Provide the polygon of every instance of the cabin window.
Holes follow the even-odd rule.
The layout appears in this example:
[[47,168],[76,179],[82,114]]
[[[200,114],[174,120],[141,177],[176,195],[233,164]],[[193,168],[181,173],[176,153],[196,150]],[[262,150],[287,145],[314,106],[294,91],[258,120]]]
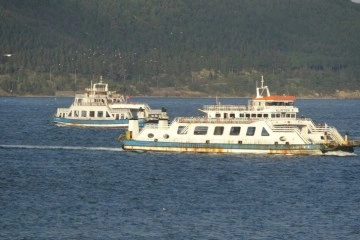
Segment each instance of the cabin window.
[[97,113],[97,117],[102,118],[103,116],[103,111],[98,111]]
[[256,128],[257,127],[248,127],[247,130],[246,135],[249,136],[254,136]]
[[277,115],[276,113],[276,118],[280,118],[280,113],[278,113]]
[[206,126],[196,126],[194,130],[194,135],[206,135],[208,130],[208,127]]
[[79,116],[79,112],[80,111],[76,110],[74,112],[74,117],[78,117]]
[[164,139],[168,139],[169,137],[169,135],[167,134],[165,134],[163,135]]
[[150,133],[148,134],[148,138],[153,138],[154,136],[154,134]]
[[230,113],[230,118],[235,118],[235,114],[234,113]]
[[106,117],[109,118],[110,118],[110,115],[107,111],[106,113]]
[[261,136],[269,136],[269,134],[267,130],[263,127],[262,129]]
[[91,111],[89,112],[90,114],[89,115],[90,117],[94,117],[95,115],[95,111]]
[[81,111],[81,117],[86,117],[87,115],[87,111]]
[[221,116],[221,114],[220,113],[216,113],[215,116],[216,118],[220,118]]
[[245,116],[242,112],[239,116],[240,118],[244,118]]
[[233,126],[233,127],[230,128],[230,135],[235,136],[235,135],[239,135],[240,133],[240,129],[242,128],[238,127]]
[[121,119],[125,119],[125,115],[123,114],[121,114]]
[[222,126],[216,126],[214,130],[214,135],[223,135],[224,127]]
[[252,119],[253,118],[256,118],[256,114],[251,114]]
[[275,118],[276,116],[273,112],[271,115],[271,118]]
[[263,114],[264,118],[268,118],[268,114],[264,114],[264,116]]
[[296,115],[295,114],[291,114],[291,118],[296,118]]
[[262,114],[257,114],[257,118],[262,118]]
[[68,115],[70,118],[72,115],[72,111],[70,111]]
[[184,126],[179,126],[177,132],[177,134],[187,134],[188,130],[188,127]]

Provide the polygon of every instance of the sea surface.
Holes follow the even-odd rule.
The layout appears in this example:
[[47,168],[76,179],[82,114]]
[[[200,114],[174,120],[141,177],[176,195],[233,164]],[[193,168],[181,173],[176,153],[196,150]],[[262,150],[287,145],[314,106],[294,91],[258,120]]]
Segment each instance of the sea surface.
[[[61,127],[55,126],[50,120],[57,107],[69,107],[73,98],[0,97],[0,239],[198,239],[337,239],[360,239],[360,148],[353,154],[337,156],[300,156],[219,154],[126,152],[121,150],[118,136],[125,130]],[[360,138],[360,100],[300,100],[296,101],[302,115],[338,128],[342,134],[349,133],[350,137]],[[213,104],[216,99],[196,98],[133,98],[132,101],[149,103],[152,108],[166,107],[170,116],[191,116],[202,114],[196,110],[205,104]],[[219,99],[224,104],[247,104],[247,99]]]

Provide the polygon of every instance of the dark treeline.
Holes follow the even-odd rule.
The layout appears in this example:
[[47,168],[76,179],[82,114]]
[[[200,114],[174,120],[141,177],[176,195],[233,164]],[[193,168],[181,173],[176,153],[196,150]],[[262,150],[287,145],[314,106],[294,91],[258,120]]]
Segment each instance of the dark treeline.
[[267,81],[277,93],[291,93],[310,96],[334,95],[337,90],[360,90],[360,4],[353,3],[349,0],[221,0],[113,0],[12,0],[0,2],[0,87],[6,92],[17,94],[53,94],[57,91],[80,90],[101,75],[118,90],[132,94],[151,94],[150,88],[174,87],[180,89],[196,90],[209,94],[219,94],[237,96],[253,95],[255,82],[263,75]]

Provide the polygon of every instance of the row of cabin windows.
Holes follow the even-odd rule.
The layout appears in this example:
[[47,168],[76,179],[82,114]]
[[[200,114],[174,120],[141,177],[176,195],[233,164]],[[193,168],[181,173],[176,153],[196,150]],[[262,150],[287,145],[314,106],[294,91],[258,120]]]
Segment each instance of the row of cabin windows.
[[149,114],[149,117],[152,118],[159,118],[160,116],[160,114]]
[[[294,113],[277,113],[267,114],[245,113],[240,113],[239,116],[241,118],[269,118],[269,116],[272,118],[296,118],[296,114]],[[235,118],[235,114],[234,113],[230,113],[229,116],[229,118]],[[220,113],[216,113],[215,117],[218,118],[222,117]],[[225,113],[224,116],[224,118],[227,118],[227,113]]]
[[[195,135],[207,135],[209,127],[207,126],[196,126],[193,133]],[[241,131],[241,127],[236,126],[232,126],[229,131],[228,134],[231,136],[239,136]],[[213,135],[220,136],[224,134],[224,126],[216,126],[213,131]],[[256,131],[256,127],[251,127],[251,126],[246,128],[246,136],[254,136]],[[186,126],[179,126],[177,132],[177,134],[181,134],[180,135],[189,133],[188,132],[188,127]],[[269,136],[269,134],[267,130],[263,127],[261,131],[261,136]]]
[[[95,116],[99,118],[103,118],[105,116],[106,118],[110,118],[110,114],[106,111],[80,111],[76,110],[74,111],[69,111],[71,112],[67,115],[70,117],[72,117],[73,114],[75,118],[76,117],[95,117]],[[125,119],[125,115],[123,114],[118,115],[117,113],[116,118],[117,119]]]
[[[294,106],[294,102],[266,102],[265,105],[268,106]],[[260,103],[259,104],[260,106]]]

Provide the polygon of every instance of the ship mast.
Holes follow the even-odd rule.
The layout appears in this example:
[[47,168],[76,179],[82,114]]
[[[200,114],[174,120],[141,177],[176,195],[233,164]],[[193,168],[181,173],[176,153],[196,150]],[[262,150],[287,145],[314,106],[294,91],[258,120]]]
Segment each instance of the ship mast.
[[262,75],[261,77],[261,87],[257,87],[256,89],[257,93],[256,98],[262,98],[264,93],[265,90],[266,92],[266,96],[270,96],[270,90],[269,92],[268,86],[264,86],[264,80]]

